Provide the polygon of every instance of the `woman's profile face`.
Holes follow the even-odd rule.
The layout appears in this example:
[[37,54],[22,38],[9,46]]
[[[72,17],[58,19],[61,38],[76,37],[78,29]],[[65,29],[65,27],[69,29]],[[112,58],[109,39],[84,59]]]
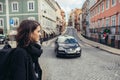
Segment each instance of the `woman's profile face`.
[[41,36],[40,30],[40,26],[36,26],[38,27],[31,33],[31,37],[33,40],[34,41],[38,42],[40,39],[40,34]]

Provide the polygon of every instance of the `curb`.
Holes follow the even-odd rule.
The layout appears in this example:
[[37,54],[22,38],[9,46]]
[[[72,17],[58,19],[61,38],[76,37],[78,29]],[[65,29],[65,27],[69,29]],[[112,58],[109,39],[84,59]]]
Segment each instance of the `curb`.
[[113,54],[120,55],[120,49],[113,48],[99,43],[89,40],[85,38],[79,33],[78,32],[78,37],[84,42],[96,48],[98,48],[107,52],[109,52]]

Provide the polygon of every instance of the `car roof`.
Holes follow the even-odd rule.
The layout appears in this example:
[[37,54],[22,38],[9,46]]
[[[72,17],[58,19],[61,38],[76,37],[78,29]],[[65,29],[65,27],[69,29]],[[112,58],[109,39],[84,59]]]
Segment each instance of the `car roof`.
[[66,35],[62,35],[57,38],[75,38],[72,36]]

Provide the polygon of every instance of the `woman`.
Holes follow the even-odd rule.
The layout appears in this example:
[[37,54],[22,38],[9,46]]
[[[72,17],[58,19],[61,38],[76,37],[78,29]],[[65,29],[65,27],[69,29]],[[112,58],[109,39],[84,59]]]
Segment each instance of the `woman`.
[[38,43],[40,39],[41,26],[40,25],[37,21],[29,20],[23,20],[17,30],[16,40],[17,42],[17,47],[15,51],[14,52],[13,56],[11,60],[12,64],[10,68],[12,69],[10,69],[11,71],[10,76],[10,80],[42,80],[42,71],[38,62],[38,59],[42,53],[42,51],[41,47]]

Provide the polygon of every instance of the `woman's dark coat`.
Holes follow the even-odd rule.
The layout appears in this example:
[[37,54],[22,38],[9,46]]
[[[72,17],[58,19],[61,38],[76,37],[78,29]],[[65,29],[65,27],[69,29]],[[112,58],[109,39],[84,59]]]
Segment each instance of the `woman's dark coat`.
[[[21,48],[19,47],[15,50],[11,59],[11,62],[10,71],[11,69],[10,74],[10,80],[42,80],[41,77],[42,79],[41,75],[42,77],[42,71],[38,62],[38,56],[39,58],[42,52],[41,46],[40,46],[37,44],[32,44],[24,48]],[[35,74],[35,73],[38,73],[38,77],[39,75],[38,79]],[[33,64],[34,62],[35,66],[34,68]]]

